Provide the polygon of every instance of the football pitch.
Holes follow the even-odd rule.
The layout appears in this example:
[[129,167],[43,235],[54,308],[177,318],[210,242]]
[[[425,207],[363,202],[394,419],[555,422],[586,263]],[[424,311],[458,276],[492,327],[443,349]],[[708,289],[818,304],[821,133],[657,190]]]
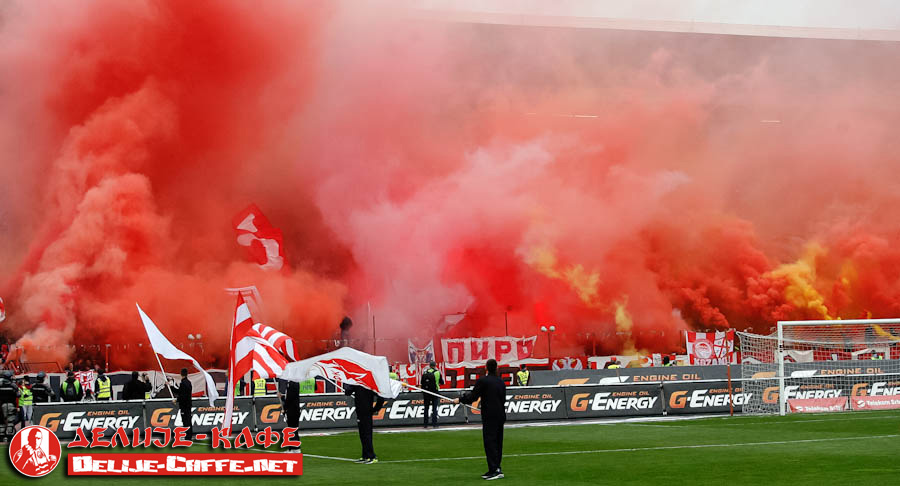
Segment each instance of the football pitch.
[[[665,421],[654,420],[564,425],[512,426],[505,430],[502,484],[613,484],[617,485],[742,484],[816,484],[900,484],[900,410],[787,416],[744,416]],[[409,429],[376,432],[374,443],[380,462],[369,466],[352,462],[359,455],[360,447],[356,432],[303,436],[304,476],[280,478],[262,477],[157,478],[125,477],[113,479],[94,477],[66,477],[63,462],[44,481],[61,480],[85,485],[110,481],[117,486],[137,484],[276,484],[300,482],[341,485],[402,484],[466,484],[484,481],[479,477],[486,469],[479,428],[448,428],[435,430]],[[4,446],[5,466],[0,473],[0,485],[25,484],[31,480],[13,472]],[[189,452],[211,452],[207,446],[195,445]]]

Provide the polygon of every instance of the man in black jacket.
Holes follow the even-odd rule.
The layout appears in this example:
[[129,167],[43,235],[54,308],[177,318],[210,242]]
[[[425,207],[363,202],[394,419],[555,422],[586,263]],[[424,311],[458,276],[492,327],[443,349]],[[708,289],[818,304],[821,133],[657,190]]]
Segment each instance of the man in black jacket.
[[[287,426],[298,429],[293,435],[292,440],[299,440],[299,432],[300,402],[299,398],[300,392],[300,383],[293,381],[286,381],[282,398],[282,404],[286,419]],[[300,448],[291,447],[288,452],[300,452]]]
[[50,386],[46,382],[46,373],[42,371],[38,373],[36,382],[31,388],[34,398],[34,403],[46,403],[54,400],[55,396]]
[[146,394],[152,390],[152,386],[149,382],[149,377],[145,372],[143,375],[144,381],[138,379],[138,371],[133,371],[131,381],[127,382],[123,388],[122,397],[123,400],[142,400],[146,398]]
[[14,384],[12,380],[12,371],[4,370],[0,372],[0,441],[5,442],[10,442],[15,434],[15,426],[19,412],[16,402],[20,395],[20,391]]
[[188,370],[185,368],[181,368],[181,382],[176,388],[177,404],[179,408],[183,426],[188,428],[186,436],[187,441],[193,440],[192,416],[192,385],[188,377]]
[[471,404],[480,399],[480,408],[482,423],[484,447],[489,470],[481,477],[488,480],[504,478],[501,468],[503,436],[503,429],[506,418],[505,410],[506,386],[502,379],[498,376],[496,359],[489,359],[486,364],[487,375],[478,379],[472,390],[454,401]]
[[[361,386],[353,385],[344,385],[344,394],[354,396],[358,426],[358,430],[362,447],[362,457],[355,462],[367,464],[373,464],[378,462],[373,445],[373,421],[372,416],[380,410],[384,404],[384,398],[375,394],[370,390]],[[377,400],[375,404],[373,405],[373,400]]]

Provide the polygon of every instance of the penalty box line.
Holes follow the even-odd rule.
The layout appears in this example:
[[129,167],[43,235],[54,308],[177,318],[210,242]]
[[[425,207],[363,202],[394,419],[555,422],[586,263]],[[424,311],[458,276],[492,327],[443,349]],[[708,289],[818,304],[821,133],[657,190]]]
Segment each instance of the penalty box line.
[[[589,454],[620,452],[637,452],[663,450],[738,447],[766,445],[778,445],[808,443],[829,442],[851,440],[863,440],[900,437],[900,433],[885,435],[863,436],[832,438],[791,440],[787,441],[776,441],[754,442],[722,444],[704,444],[634,448],[604,449],[573,451],[563,451],[528,453],[510,454],[503,454],[503,458],[514,457],[528,457],[562,455]],[[484,460],[484,455],[479,456],[473,456],[442,458],[407,459],[401,460],[384,460],[378,462],[385,463],[435,462],[442,461],[467,460]]]

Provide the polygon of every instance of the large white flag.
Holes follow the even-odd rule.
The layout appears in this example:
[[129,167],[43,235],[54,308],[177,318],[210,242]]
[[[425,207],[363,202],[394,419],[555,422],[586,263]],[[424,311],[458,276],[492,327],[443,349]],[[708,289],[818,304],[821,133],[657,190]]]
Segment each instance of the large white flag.
[[289,363],[279,377],[285,380],[300,382],[318,375],[334,382],[358,385],[366,388],[385,398],[396,398],[402,390],[402,383],[390,378],[388,362],[385,357],[371,355],[348,347],[344,347],[334,351],[300,361]]
[[154,352],[168,359],[174,359],[187,360],[191,361],[198,370],[204,375],[207,386],[207,393],[209,400],[210,406],[214,406],[214,401],[219,397],[216,388],[215,383],[210,374],[205,371],[193,357],[175,347],[158,329],[151,319],[145,314],[138,304],[136,304],[146,332]]

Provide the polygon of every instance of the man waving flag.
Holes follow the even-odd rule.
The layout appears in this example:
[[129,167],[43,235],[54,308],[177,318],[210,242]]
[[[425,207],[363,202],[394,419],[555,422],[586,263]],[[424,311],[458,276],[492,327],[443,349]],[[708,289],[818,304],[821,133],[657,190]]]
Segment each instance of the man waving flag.
[[137,303],[136,306],[152,348],[155,353],[167,359],[191,361],[196,368],[203,374],[207,385],[207,393],[209,400],[210,406],[214,406],[214,402],[218,397],[218,393],[213,379],[209,373],[205,371],[193,357],[175,347],[159,330],[154,323],[140,307]]
[[304,360],[288,364],[279,378],[291,381],[302,381],[315,376],[321,376],[334,383],[340,383],[346,395],[353,396],[357,419],[357,424],[361,445],[361,457],[357,462],[373,464],[378,462],[373,443],[373,416],[383,407],[385,398],[396,398],[402,390],[402,384],[398,381],[390,378],[387,359],[382,356],[373,356],[348,347],[343,347],[338,350]]
[[[260,331],[266,332],[268,337],[284,349],[289,338],[282,334],[285,339],[273,338],[266,329],[272,329],[260,324],[254,324],[247,304],[242,296],[238,295],[231,337],[231,350],[229,362],[229,383],[224,418],[223,427],[230,436],[232,422],[235,385],[239,382],[240,378],[249,372],[254,371],[261,378],[275,378],[279,376],[287,365],[288,361],[279,349],[263,335]],[[290,347],[293,353],[293,344],[291,340]]]

